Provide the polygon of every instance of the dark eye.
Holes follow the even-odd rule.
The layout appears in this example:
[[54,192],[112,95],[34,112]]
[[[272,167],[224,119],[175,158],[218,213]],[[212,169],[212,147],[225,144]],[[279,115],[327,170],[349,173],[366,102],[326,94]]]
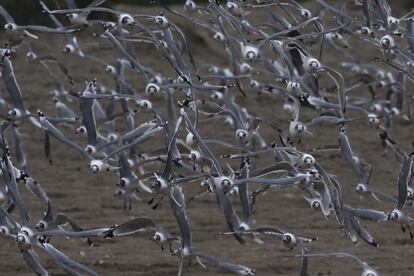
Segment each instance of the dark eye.
[[157,189],[161,188],[161,181],[160,180],[156,180],[154,184],[154,187]]
[[363,186],[362,185],[358,185],[356,188],[356,190],[360,192],[363,191]]
[[37,226],[38,229],[42,230],[46,227],[45,226],[43,222],[39,222]]
[[247,53],[247,58],[250,59],[254,59],[256,56],[254,52],[250,51]]
[[25,241],[25,240],[24,236],[20,235],[18,235],[16,239],[16,241],[20,243]]

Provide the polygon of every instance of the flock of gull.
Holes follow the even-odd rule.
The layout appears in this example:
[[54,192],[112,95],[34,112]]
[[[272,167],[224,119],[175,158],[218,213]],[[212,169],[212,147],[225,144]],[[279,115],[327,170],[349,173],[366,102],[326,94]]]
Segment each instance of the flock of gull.
[[[299,190],[312,209],[318,210],[326,218],[335,220],[348,240],[378,246],[377,242],[364,226],[362,222],[396,223],[413,238],[410,226],[414,221],[410,216],[414,187],[412,180],[413,154],[404,151],[395,141],[393,124],[396,119],[410,121],[408,86],[414,81],[414,15],[411,11],[400,18],[394,17],[387,0],[357,0],[335,7],[323,0],[314,0],[320,9],[314,13],[292,0],[230,0],[223,2],[212,0],[201,3],[186,0],[183,9],[165,6],[161,2],[154,2],[162,11],[159,15],[131,14],[104,7],[105,0],[97,0],[83,8],[78,8],[73,0],[53,1],[54,7],[39,1],[39,7],[50,22],[49,27],[40,25],[22,26],[0,5],[7,42],[1,50],[1,76],[4,86],[1,102],[1,132],[0,235],[14,240],[18,251],[35,274],[49,275],[36,256],[41,252],[68,275],[98,275],[94,270],[70,258],[53,246],[53,238],[58,236],[84,240],[91,245],[95,239],[112,239],[145,231],[153,235],[153,241],[178,258],[178,275],[182,275],[184,260],[193,259],[203,267],[210,265],[240,275],[256,275],[255,269],[212,256],[193,247],[191,225],[187,212],[188,205],[204,196],[213,196],[227,224],[228,232],[218,233],[243,245],[249,239],[262,244],[264,236],[271,236],[296,253],[291,257],[301,259],[300,275],[307,275],[308,260],[317,257],[338,257],[349,258],[359,263],[363,276],[377,276],[379,272],[359,257],[345,252],[313,252],[307,248],[310,242],[324,242],[314,237],[304,237],[276,226],[253,225],[254,206],[266,192],[277,193],[282,188]],[[28,124],[44,132],[44,156],[52,165],[52,154],[51,141],[79,154],[94,175],[107,170],[117,175],[119,180],[114,195],[123,201],[124,208],[129,210],[138,193],[148,194],[148,203],[156,212],[161,203],[166,202],[177,223],[180,235],[175,237],[153,217],[138,217],[117,225],[83,229],[70,217],[61,213],[54,215],[52,199],[26,168],[26,155],[22,147],[20,129],[21,124]],[[369,184],[373,167],[355,151],[347,135],[347,127],[358,121],[363,122],[378,131],[378,142],[400,167],[394,196],[381,191]],[[40,106],[30,110],[17,80],[25,76],[15,76],[13,62],[19,54],[25,54],[27,61],[43,67],[54,84],[49,99],[56,112],[52,115]],[[349,205],[342,191],[341,179],[325,170],[314,156],[316,152],[326,150],[338,151],[356,178],[355,193],[395,204],[394,210],[361,209]],[[107,73],[113,84],[106,87],[91,76],[78,92],[72,89],[76,82],[58,55],[41,55],[34,50],[40,36],[55,36],[64,38],[66,44],[59,50],[82,64],[89,63]],[[173,22],[178,19],[217,41],[216,49],[227,57],[228,67],[201,63],[193,57],[194,47],[183,29]],[[250,115],[248,106],[239,106],[237,99],[257,95],[284,103],[278,112],[287,114],[291,118],[286,129],[277,127],[274,119]],[[338,135],[338,145],[322,147],[306,152],[301,146],[317,125]],[[152,47],[168,73],[162,73],[141,63],[135,48],[144,44]],[[112,64],[94,51],[88,51],[82,45],[89,37],[114,52],[118,59]],[[20,194],[23,186],[30,191],[33,199],[44,205],[44,216],[33,221],[25,198]],[[377,59],[364,63],[354,55],[353,42],[364,44],[378,52]],[[232,133],[232,141],[205,138],[200,132],[211,133],[206,124],[220,122],[221,132]],[[333,68],[323,63],[324,53],[332,51],[344,59]],[[200,186],[201,191],[186,201],[182,186]],[[300,112],[305,109],[313,111],[315,115],[310,122],[302,122]],[[264,22],[254,22],[249,16],[257,11],[264,12]],[[125,74],[131,74],[141,80],[142,86],[131,85]],[[69,129],[80,137],[72,140],[64,132]],[[269,127],[273,133],[270,139],[261,131]],[[371,96],[354,95],[365,90]],[[99,30],[91,34],[87,31],[91,28]],[[260,160],[269,156],[265,165]],[[140,114],[148,114],[146,122]],[[240,202],[240,211],[233,205]],[[351,4],[354,16],[348,11]],[[221,150],[219,155],[212,148]]]

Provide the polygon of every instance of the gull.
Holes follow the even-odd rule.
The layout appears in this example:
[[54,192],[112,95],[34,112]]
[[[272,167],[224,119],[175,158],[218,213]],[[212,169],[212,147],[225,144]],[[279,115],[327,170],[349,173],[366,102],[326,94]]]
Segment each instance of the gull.
[[43,129],[49,134],[60,141],[61,142],[74,149],[80,153],[84,156],[89,160],[92,160],[92,156],[79,145],[77,143],[73,142],[64,136],[64,134],[59,130],[45,117],[44,113],[39,110],[38,113],[40,123]]
[[[87,18],[89,16],[90,12],[91,11],[85,10],[84,11],[72,13],[67,14],[68,20],[69,18],[70,23],[76,26],[89,26],[91,21],[87,20]],[[87,8],[92,7],[96,7],[102,5],[107,0],[95,0],[86,7]],[[66,4],[68,9],[77,9],[77,7],[74,1],[75,0],[65,0],[65,4]],[[50,13],[50,10],[43,9],[48,13]]]
[[235,265],[224,262],[217,258],[213,256],[207,255],[198,251],[193,250],[192,246],[191,235],[191,229],[187,217],[185,210],[185,204],[184,197],[182,191],[180,187],[173,185],[171,189],[170,201],[172,210],[175,217],[179,226],[181,235],[181,248],[179,252],[180,258],[179,271],[178,275],[181,275],[182,270],[183,260],[185,256],[195,256],[200,263],[199,258],[200,258],[209,262],[216,266],[239,275],[255,275],[255,270],[244,266],[239,265]]
[[30,37],[35,39],[39,38],[28,31],[41,32],[51,34],[60,34],[71,33],[76,31],[76,29],[67,29],[61,28],[63,29],[57,28],[59,29],[50,28],[45,26],[37,25],[33,25],[21,26],[16,24],[14,20],[8,12],[0,5],[0,15],[2,16],[6,23],[3,28],[9,33],[16,37],[25,36]]
[[335,257],[350,258],[358,262],[361,266],[363,270],[362,274],[360,275],[365,276],[378,276],[379,274],[375,269],[370,266],[365,262],[356,256],[348,253],[342,252],[324,252],[320,253],[308,253],[300,255],[297,256],[300,257],[304,257],[302,256],[311,257]]
[[[9,92],[14,106],[14,108],[7,113],[13,119],[19,119],[25,116],[30,115],[30,113],[26,108],[23,102],[21,90],[19,85],[14,74],[13,64],[12,63],[10,57],[5,56],[2,61],[3,66],[1,75],[8,92]],[[29,117],[31,122],[36,126],[40,126],[36,119]]]
[[[236,233],[243,234],[252,234],[250,233],[269,235],[277,238],[281,240],[284,246],[290,249],[292,249],[296,247],[297,246],[301,247],[305,244],[317,240],[316,238],[306,238],[297,236],[293,234],[272,226],[265,226],[263,227],[258,227],[245,230],[236,231],[238,232]],[[231,233],[222,233],[225,234],[233,234]]]
[[[75,54],[81,57],[84,57],[84,54],[80,48],[76,37],[74,35],[73,37],[68,34],[63,34],[66,42],[66,44],[63,49],[63,52],[73,54]],[[43,1],[39,1],[43,9],[46,13],[48,13],[49,18],[53,21],[57,28],[64,28],[64,27],[60,21],[52,14],[50,14],[50,10],[49,9]],[[72,16],[68,16],[69,20],[71,21],[75,21],[82,18],[82,16],[78,16],[76,17],[74,13]],[[78,24],[75,23],[74,25],[86,25],[90,24],[86,22],[86,16],[85,18],[85,22]]]
[[390,215],[390,219],[396,222],[401,224],[403,230],[405,230],[403,225],[406,225],[410,233],[412,239],[414,236],[411,232],[410,226],[414,221],[411,217],[409,217],[403,209],[406,203],[407,199],[408,192],[407,191],[407,187],[411,182],[412,176],[413,156],[412,154],[404,160],[401,166],[401,170],[398,179],[398,200],[395,208]]

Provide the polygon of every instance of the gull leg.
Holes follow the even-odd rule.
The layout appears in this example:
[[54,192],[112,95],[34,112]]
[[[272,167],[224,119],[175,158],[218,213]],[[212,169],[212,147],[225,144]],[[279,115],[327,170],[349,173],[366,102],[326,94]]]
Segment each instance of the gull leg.
[[164,197],[163,195],[158,201],[152,208],[153,210],[157,209],[160,203]]
[[158,191],[156,194],[155,192],[155,195],[148,201],[148,205],[151,205],[159,193]]
[[414,236],[411,230],[411,228],[409,224],[408,223],[407,227],[409,231],[410,237],[412,240],[414,237]]

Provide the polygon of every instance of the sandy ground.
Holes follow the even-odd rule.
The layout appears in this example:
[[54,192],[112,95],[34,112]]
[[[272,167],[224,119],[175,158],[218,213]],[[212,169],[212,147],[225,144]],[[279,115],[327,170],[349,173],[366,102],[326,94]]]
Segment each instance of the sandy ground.
[[[156,211],[147,206],[149,195],[140,193],[142,201],[135,202],[131,211],[124,211],[122,201],[113,197],[117,178],[113,173],[91,174],[87,160],[53,139],[53,151],[54,163],[51,167],[46,161],[43,153],[42,132],[23,123],[21,128],[23,143],[28,159],[28,170],[45,189],[52,200],[55,213],[61,212],[73,217],[83,228],[113,225],[137,216],[149,216],[174,234],[179,236],[179,230],[167,201],[163,202]],[[310,251],[347,251],[363,258],[383,275],[414,275],[414,266],[411,257],[414,252],[414,245],[408,234],[402,232],[399,225],[389,222],[380,224],[363,222],[379,243],[378,249],[361,242],[356,246],[342,235],[334,218],[326,219],[318,211],[312,210],[302,197],[303,193],[298,189],[274,189],[261,196],[255,206],[253,218],[254,225],[273,225],[304,236],[318,237],[318,241],[309,245]],[[292,257],[300,251],[286,249],[276,240],[267,237],[264,244],[259,245],[249,240],[245,246],[241,246],[231,237],[217,235],[227,229],[224,218],[213,196],[207,196],[189,204],[187,210],[193,233],[193,244],[196,249],[234,263],[242,264],[256,269],[258,275],[298,275],[299,259]],[[93,268],[102,275],[174,275],[177,271],[177,259],[151,241],[152,233],[146,233],[112,240],[97,240],[92,248],[81,241],[62,238],[52,238],[53,245],[74,259]],[[391,154],[382,155],[382,148],[377,137],[377,130],[369,128],[363,121],[348,126],[348,134],[352,145],[362,158],[373,164],[372,186],[396,196],[396,180],[399,170]],[[14,59],[16,74],[24,95],[24,99],[30,110],[35,111],[40,107],[47,113],[53,105],[49,100],[51,82],[42,66],[35,64],[27,64],[21,52]],[[377,201],[371,197],[358,195],[354,190],[356,178],[339,153],[330,152],[315,155],[329,172],[336,175],[344,190],[345,201],[355,207],[374,208],[391,211],[393,206]],[[286,131],[288,117],[281,109],[281,102],[277,98],[249,93],[246,98],[238,97],[237,101],[253,115],[266,117]],[[358,264],[346,259],[310,259],[309,266],[309,275],[360,275],[361,270]],[[31,275],[11,239],[0,238],[0,275]],[[189,33],[194,53],[200,64],[214,63],[225,65],[217,45],[192,31],[191,26],[187,25],[183,27]],[[61,57],[76,80],[97,78],[98,82],[111,84],[102,67],[73,58]],[[338,128],[313,128],[312,134],[303,139],[299,149],[309,149],[319,145],[337,144]],[[215,138],[219,135],[223,140],[232,141],[233,132],[216,121],[203,124],[202,136],[206,138]],[[397,119],[395,126],[396,139],[407,151],[411,148],[413,125]],[[156,58],[148,45],[137,48],[137,55],[143,64],[162,70],[165,63]],[[204,269],[195,262],[185,261],[184,275],[227,275],[227,273],[213,267]],[[22,194],[29,204],[33,224],[39,219],[46,207],[36,203],[31,195],[21,186]],[[62,46],[63,40],[54,38],[36,48],[42,53],[46,53],[57,44]],[[44,266],[55,275],[64,274],[51,261],[39,254]],[[109,61],[115,57],[111,50],[88,50],[96,56],[103,56]],[[141,78],[134,76],[129,78],[136,90],[142,93],[145,85]],[[269,128],[263,127],[264,138],[269,142],[277,139],[277,133]],[[198,182],[184,185],[187,198],[199,190]],[[162,143],[158,137],[141,148],[154,148]],[[150,116],[138,113],[135,118],[137,123],[145,121]],[[307,121],[313,113],[305,110],[302,121]],[[157,14],[159,9],[146,9],[142,12]],[[72,130],[66,128],[65,133],[71,137],[75,137]],[[327,55],[327,62],[335,63],[334,56]],[[1,96],[8,98],[5,89],[1,86]],[[156,105],[160,106],[162,99],[152,99]],[[374,58],[375,53],[367,53],[366,59]],[[237,198],[233,198],[235,207],[240,210]],[[224,153],[222,149],[213,148],[218,155]],[[85,145],[85,138],[74,138]],[[76,92],[80,85],[70,88]]]

